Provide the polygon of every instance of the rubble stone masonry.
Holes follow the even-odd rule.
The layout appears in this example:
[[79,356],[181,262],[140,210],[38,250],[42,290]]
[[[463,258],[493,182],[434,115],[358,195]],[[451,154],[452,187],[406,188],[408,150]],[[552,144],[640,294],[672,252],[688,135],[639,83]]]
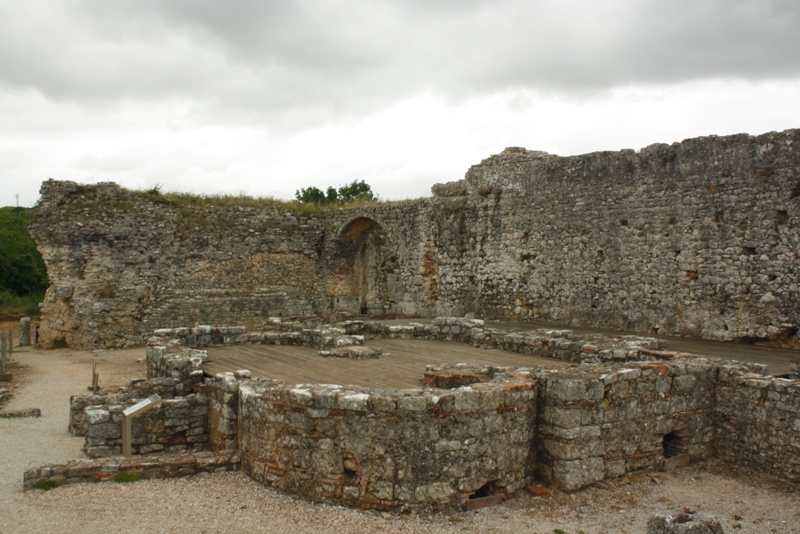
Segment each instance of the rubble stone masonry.
[[89,185],[49,180],[42,185],[40,206],[30,229],[47,265],[51,285],[42,308],[41,342],[46,345],[61,340],[74,347],[118,347],[143,344],[156,329],[208,324],[235,324],[256,328],[269,317],[373,315],[476,315],[487,318],[538,319],[570,325],[603,327],[720,340],[764,340],[798,346],[799,303],[800,129],[755,136],[706,137],[630,150],[561,157],[512,147],[470,168],[463,180],[435,185],[430,199],[303,214],[280,206],[229,205],[175,200],[159,195],[125,190],[112,183]]
[[[242,469],[259,482],[308,498],[366,508],[425,511],[458,509],[476,496],[506,496],[537,480],[569,492],[641,469],[667,470],[714,456],[733,464],[748,465],[789,481],[800,482],[800,382],[795,378],[770,377],[766,366],[717,360],[665,350],[653,339],[632,336],[625,342],[617,337],[579,336],[563,330],[497,333],[476,319],[441,317],[426,325],[391,326],[355,321],[311,326],[295,321],[272,320],[266,325],[275,329],[251,333],[240,327],[208,327],[165,329],[149,341],[147,355],[150,378],[102,395],[75,396],[71,400],[70,431],[86,438],[86,453],[94,457],[119,454],[120,411],[157,391],[168,401],[134,419],[133,435],[136,453],[155,455],[193,451],[235,451]],[[278,380],[252,379],[246,370],[199,380],[197,370],[204,360],[203,345],[216,344],[287,342],[320,348],[367,341],[377,337],[446,339],[576,362],[562,368],[510,368],[465,364],[429,365],[418,389],[382,389],[320,384],[286,384]],[[46,469],[25,483],[55,475]]]

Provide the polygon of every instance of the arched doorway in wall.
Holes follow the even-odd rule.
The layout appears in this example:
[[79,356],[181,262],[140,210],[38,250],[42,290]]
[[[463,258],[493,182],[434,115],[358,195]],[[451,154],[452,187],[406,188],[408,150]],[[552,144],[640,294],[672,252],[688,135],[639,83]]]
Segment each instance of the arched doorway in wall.
[[382,227],[375,220],[365,217],[357,217],[341,227],[336,236],[329,280],[329,291],[333,298],[332,303],[333,310],[339,312],[378,315],[385,312],[384,306],[386,302],[386,282],[383,270],[383,248],[385,239]]

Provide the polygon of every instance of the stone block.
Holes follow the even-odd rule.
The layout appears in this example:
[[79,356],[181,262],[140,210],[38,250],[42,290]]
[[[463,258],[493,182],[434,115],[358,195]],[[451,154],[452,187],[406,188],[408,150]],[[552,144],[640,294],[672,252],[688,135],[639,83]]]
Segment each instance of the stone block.
[[56,288],[56,296],[59,298],[68,299],[72,297],[74,290],[73,286],[64,285],[66,286],[60,286]]
[[368,411],[368,403],[370,395],[365,393],[359,393],[355,394],[338,396],[337,403],[338,408],[343,410]]
[[548,379],[546,383],[546,395],[552,399],[567,402],[594,401],[602,399],[604,394],[604,388],[602,382],[595,380],[579,378],[558,378]]
[[100,424],[91,425],[88,430],[88,437],[93,438],[104,438],[108,439],[119,438],[121,435],[121,426],[113,423],[102,423]]
[[712,515],[707,513],[676,509],[676,510],[663,511],[655,514],[648,520],[646,534],[723,534],[723,530],[720,524]]
[[570,492],[587,486],[603,479],[605,474],[604,462],[603,458],[590,458],[581,460],[563,461],[558,460],[553,462],[552,471],[553,485]]
[[342,499],[349,500],[353,501],[359,499],[359,487],[357,486],[347,485],[342,488]]
[[294,388],[289,391],[288,396],[288,400],[294,404],[298,406],[313,406],[314,402],[313,395],[309,389]]
[[[415,412],[421,412],[425,411],[427,404],[426,398],[419,396],[405,396],[399,398],[397,402],[397,409],[399,410]],[[456,401],[456,409],[458,409],[458,401]]]
[[682,467],[690,466],[691,460],[691,455],[687,453],[684,453],[665,459],[664,464],[664,471],[669,472],[673,471]]
[[606,453],[605,445],[602,440],[596,439],[581,441],[561,441],[549,439],[543,439],[541,442],[543,448],[554,460],[569,460],[586,459],[590,457],[600,457]]
[[111,416],[110,411],[105,408],[101,408],[90,406],[85,409],[84,412],[86,420],[89,425],[96,425],[110,421]]

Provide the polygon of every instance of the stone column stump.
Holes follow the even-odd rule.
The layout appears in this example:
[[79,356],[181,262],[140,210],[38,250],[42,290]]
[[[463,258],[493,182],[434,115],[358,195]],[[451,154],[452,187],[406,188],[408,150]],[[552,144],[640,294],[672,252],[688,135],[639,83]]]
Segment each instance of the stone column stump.
[[29,346],[31,343],[31,319],[28,317],[23,317],[20,321],[19,346]]

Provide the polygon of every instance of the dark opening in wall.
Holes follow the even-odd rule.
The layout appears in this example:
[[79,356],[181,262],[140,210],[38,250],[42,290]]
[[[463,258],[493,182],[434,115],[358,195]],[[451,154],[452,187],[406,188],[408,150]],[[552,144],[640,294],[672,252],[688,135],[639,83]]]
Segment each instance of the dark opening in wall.
[[686,438],[678,432],[672,432],[672,433],[665,435],[663,439],[663,446],[665,459],[671,458],[679,455],[688,452],[688,446]]
[[505,495],[502,490],[502,486],[498,487],[499,481],[494,481],[484,485],[471,495],[469,497],[466,503],[466,510],[474,510],[490,506],[495,506],[501,504]]
[[469,497],[469,499],[473,499],[480,498],[489,497],[493,495],[493,490],[492,492],[491,484],[486,484],[480,488]]

